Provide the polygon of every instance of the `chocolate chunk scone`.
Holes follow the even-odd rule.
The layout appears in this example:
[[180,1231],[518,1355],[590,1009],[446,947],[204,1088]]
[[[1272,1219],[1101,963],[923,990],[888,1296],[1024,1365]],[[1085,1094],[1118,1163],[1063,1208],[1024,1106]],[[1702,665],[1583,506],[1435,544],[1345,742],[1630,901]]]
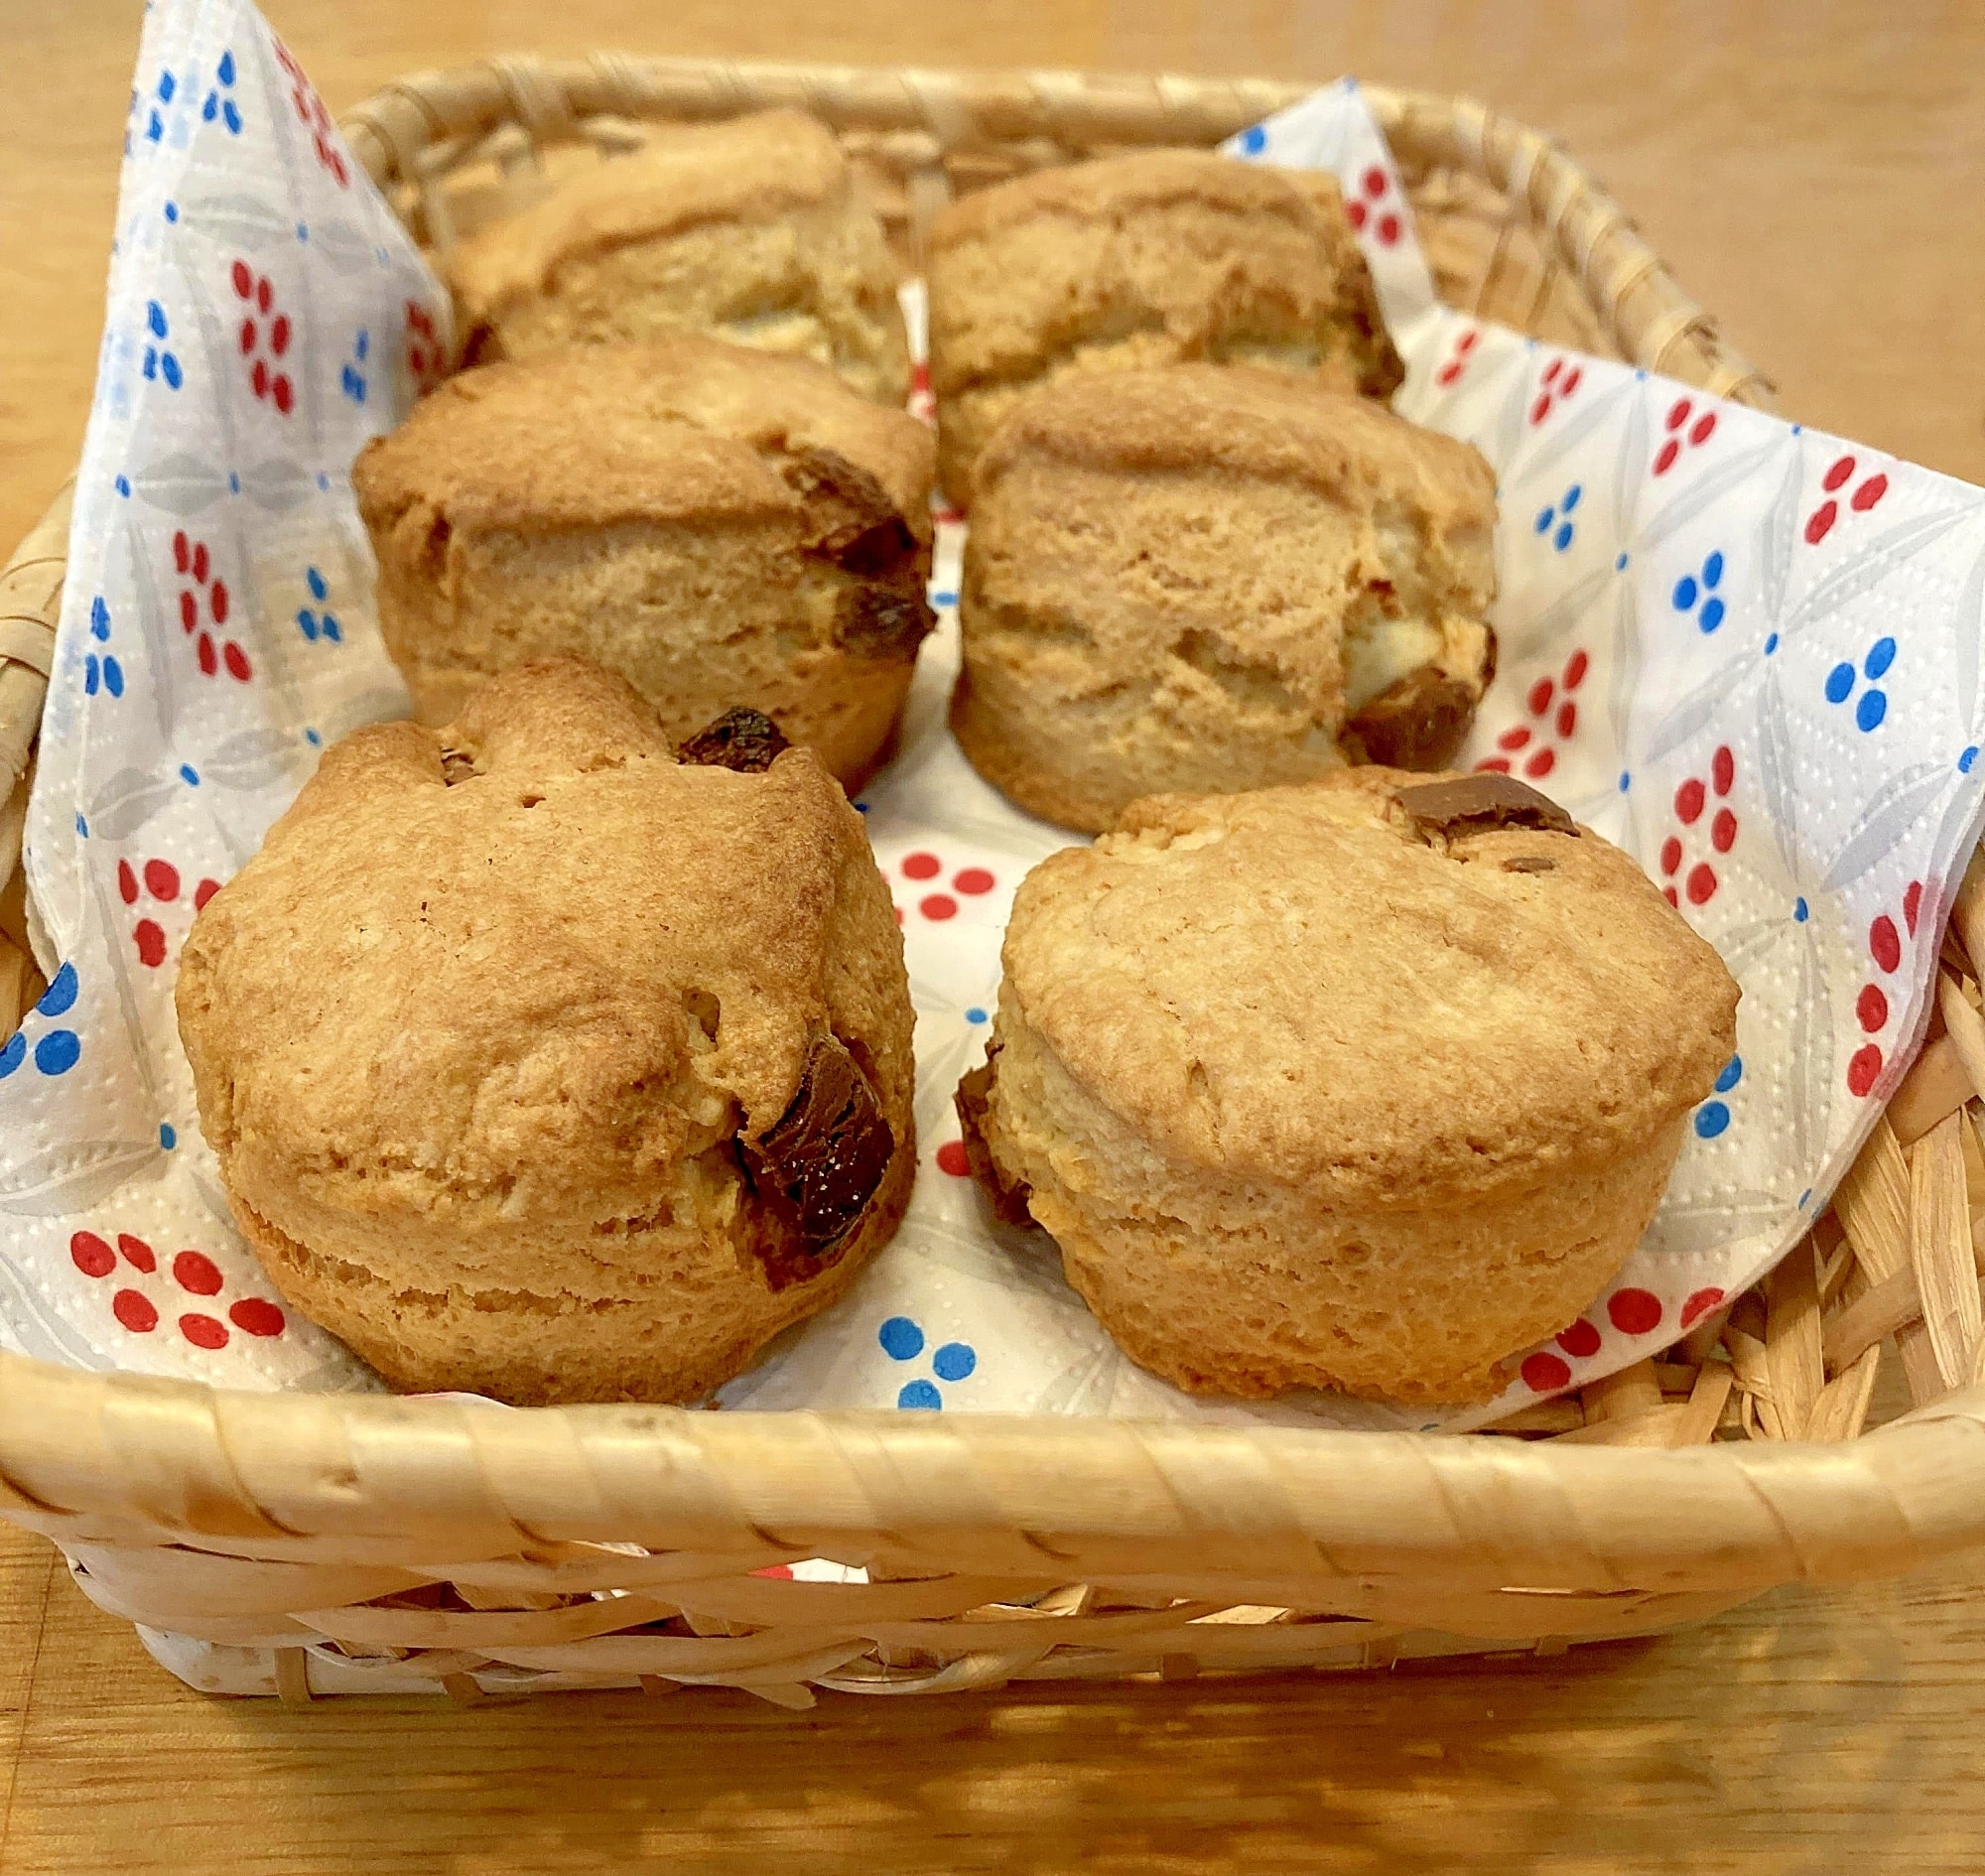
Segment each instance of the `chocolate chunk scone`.
[[896,1229],[914,1177],[912,1015],[898,930],[860,819],[810,751],[784,747],[763,717],[677,750],[633,690],[597,667],[564,660],[499,677],[444,732],[404,723],[362,730],[335,745],[256,857],[201,909],[183,952],[177,1004],[201,1121],[239,1226],[283,1294],[407,1391],[468,1390],[513,1403],[696,1400],[734,1374],[779,1330],[826,1305]]
[[1414,1403],[1475,1401],[1500,1390],[1509,1358],[1574,1320],[1617,1273],[1654,1213],[1692,1111],[1734,1051],[1737,985],[1632,860],[1522,783],[1497,775],[1416,776],[1368,766],[1302,785],[1223,798],[1156,797],[1137,803],[1094,846],[1055,854],[1021,883],[1003,946],[1004,976],[987,1064],[959,1089],[969,1160],[1004,1217],[1031,1216],[1058,1240],[1068,1277],[1131,1359],[1188,1390],[1253,1397],[1308,1387]]
[[361,451],[352,477],[379,562],[379,613],[387,647],[408,680],[422,722],[447,723],[493,673],[536,656],[590,656],[633,681],[678,738],[741,704],[762,710],[852,789],[874,769],[892,734],[931,615],[927,601],[933,445],[924,424],[861,399],[821,366],[684,335],[640,345],[586,347],[461,373],[420,403],[404,426]]
[[1403,422],[1374,403],[1258,371],[1180,365],[1070,378],[1037,391],[1010,411],[982,458],[960,601],[964,661],[951,709],[952,727],[975,767],[1022,808],[1073,829],[1101,831],[1134,798],[1157,791],[1225,792],[1308,779],[1351,761],[1436,770],[1456,758],[1493,672],[1495,477],[1473,447]]
[[827,126],[798,111],[778,108],[719,123],[652,126],[642,147],[568,178],[545,201],[493,223],[446,252],[441,259],[456,299],[466,363],[530,358],[577,343],[639,341],[682,330],[817,360],[866,397],[900,408],[908,391],[909,362],[893,264],[880,223]]
[[1003,414],[1030,390],[1080,373],[1188,361],[1264,366],[1343,392],[1388,398],[1403,379],[1403,366],[1384,327],[1370,273],[1332,177],[1250,164],[1202,151],[1158,150],[1047,169],[968,196],[936,216],[927,241],[932,387],[938,404],[941,478],[953,502],[968,507],[976,498],[974,464]]

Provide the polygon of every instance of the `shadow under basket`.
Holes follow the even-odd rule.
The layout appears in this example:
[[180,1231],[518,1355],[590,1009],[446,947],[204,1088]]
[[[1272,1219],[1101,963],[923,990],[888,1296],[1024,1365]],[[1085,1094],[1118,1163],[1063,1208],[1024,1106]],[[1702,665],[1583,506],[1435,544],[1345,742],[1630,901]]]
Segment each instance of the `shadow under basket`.
[[[0,1514],[59,1542],[82,1588],[195,1686],[283,1696],[440,1688],[463,1700],[536,1689],[728,1684],[801,1708],[819,1687],[881,1693],[952,1693],[1013,1680],[1384,1666],[1402,1659],[1523,1651],[1669,1629],[1787,1582],[1839,1583],[1901,1573],[1985,1539],[1985,1389],[1978,1389],[1985,1031],[1973,959],[1985,960],[1985,874],[1975,859],[1954,898],[1930,1039],[1827,1213],[1776,1273],[1654,1360],[1471,1436],[1247,1429],[1038,1416],[707,1412],[624,1407],[503,1411],[437,1399],[252,1394],[0,1358]],[[736,66],[605,56],[560,64],[523,60],[404,79],[354,109],[342,126],[357,158],[431,246],[536,196],[555,172],[631,146],[646,119],[707,119],[794,103],[830,123],[864,173],[907,263],[929,214],[950,196],[1022,171],[1142,145],[1211,145],[1303,94],[1275,82]],[[1542,137],[1463,99],[1366,89],[1391,143],[1446,301],[1762,406],[1769,392],[1586,173]],[[42,989],[27,952],[18,854],[28,775],[52,652],[67,527],[65,495],[0,577],[0,1012],[9,1025]],[[857,1581],[792,1580],[787,1565],[838,1560]],[[1885,1361],[1888,1397],[1915,1409],[1866,1431]]]

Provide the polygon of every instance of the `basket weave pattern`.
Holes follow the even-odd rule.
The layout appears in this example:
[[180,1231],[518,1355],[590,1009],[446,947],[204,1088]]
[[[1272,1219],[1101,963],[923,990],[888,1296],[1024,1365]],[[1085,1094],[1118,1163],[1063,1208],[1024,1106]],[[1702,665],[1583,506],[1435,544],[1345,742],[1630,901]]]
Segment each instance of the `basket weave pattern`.
[[[437,1400],[243,1394],[0,1358],[0,1513],[59,1541],[96,1602],[147,1627],[239,1650],[282,1695],[437,1684],[463,1700],[529,1688],[720,1683],[804,1707],[813,1688],[937,1693],[1031,1678],[1373,1666],[1416,1656],[1560,1648],[1575,1640],[1660,1631],[1788,1580],[1843,1581],[1903,1571],[1985,1538],[1985,1337],[1978,1273],[1985,1222],[1985,1026],[1973,958],[1985,960],[1985,871],[1976,861],[1956,893],[1932,1038],[1826,1216],[1776,1273],[1660,1357],[1472,1438],[910,1414],[712,1414],[625,1407],[509,1411]],[[782,103],[812,110],[841,135],[907,260],[944,200],[1020,171],[1141,145],[1215,143],[1302,94],[1271,82],[757,67],[600,56],[564,65],[522,60],[405,79],[355,108],[342,127],[359,161],[432,246],[542,192],[551,174],[637,143],[644,120],[707,119]],[[1770,392],[1584,171],[1544,139],[1470,102],[1371,88],[1365,93],[1402,168],[1439,292],[1452,304],[1758,405]],[[0,579],[0,1015],[10,1024],[42,988],[27,951],[17,854],[33,745],[53,651],[67,516],[66,492]],[[1916,1412],[1863,1434],[1885,1346],[1895,1347]],[[867,1582],[789,1581],[782,1566],[817,1556],[865,1567]]]

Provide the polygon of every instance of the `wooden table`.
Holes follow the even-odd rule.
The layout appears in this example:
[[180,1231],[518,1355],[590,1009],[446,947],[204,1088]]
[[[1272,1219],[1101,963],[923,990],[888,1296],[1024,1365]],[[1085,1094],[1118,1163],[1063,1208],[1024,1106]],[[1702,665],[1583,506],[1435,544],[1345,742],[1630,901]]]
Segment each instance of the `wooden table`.
[[[1635,1867],[1816,1872],[1984,1869],[1985,1557],[1912,1584],[1777,1595],[1686,1635],[1532,1662],[1361,1676],[1020,1692],[944,1703],[839,1697],[796,1719],[739,1694],[572,1697],[462,1710],[439,1702],[214,1702],[184,1690],[69,1586],[48,1548],[0,1526],[0,1870],[619,1870],[646,1856],[687,1869],[1024,1870],[1595,1871]],[[335,109],[399,71],[511,51],[640,50],[894,63],[1081,66],[1328,76],[1342,70],[1475,94],[1564,135],[1633,209],[1686,284],[1779,380],[1790,412],[1893,452],[1985,481],[1985,250],[1975,205],[1985,192],[1985,7],[1912,0],[1525,7],[1513,0],[564,0],[555,8],[521,0],[278,0],[269,10]],[[86,406],[138,8],[134,0],[0,0],[0,53],[13,82],[0,128],[0,212],[10,268],[0,304],[0,530],[22,533],[74,460]]]
[[1782,1594],[1687,1635],[1479,1669],[1012,1692],[954,1701],[829,1696],[810,1715],[787,1715],[740,1692],[559,1696],[460,1709],[442,1701],[328,1700],[305,1709],[193,1695],[149,1662],[126,1629],[85,1603],[47,1548],[10,1535],[0,1548],[0,1860],[8,1876],[91,1870],[200,1872],[622,1872],[643,1861],[694,1872],[1061,1872],[1125,1876],[1242,1872],[1592,1876],[1637,1869],[1846,1876],[1985,1867],[1985,1799],[1978,1732],[1985,1714],[1985,1563],[1903,1589]]

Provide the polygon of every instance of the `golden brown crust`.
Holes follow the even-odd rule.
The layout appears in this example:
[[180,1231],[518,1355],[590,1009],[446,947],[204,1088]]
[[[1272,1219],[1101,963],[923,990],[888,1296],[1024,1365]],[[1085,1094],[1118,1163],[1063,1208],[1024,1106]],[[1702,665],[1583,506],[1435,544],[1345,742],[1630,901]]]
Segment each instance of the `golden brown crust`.
[[[1732,1052],[1736,988],[1715,952],[1688,928],[1629,857],[1599,837],[1517,826],[1430,836],[1396,801],[1428,777],[1368,768],[1235,797],[1156,796],[1137,803],[1096,845],[1051,856],[1022,884],[1001,956],[1018,1004],[1081,1084],[1175,1159],[1313,1187],[1340,1200],[1452,1202],[1646,1134],[1699,1101]],[[1502,862],[1534,855],[1556,862],[1547,874],[1506,871]]]
[[1383,326],[1371,277],[1331,178],[1310,172],[1284,172],[1196,151],[1157,151],[1047,170],[968,197],[944,209],[930,229],[931,379],[938,402],[942,479],[960,506],[976,500],[975,461],[1002,414],[1031,387],[1096,371],[1193,360],[1265,365],[1348,392],[1386,398],[1403,378],[1403,367]]
[[[394,1287],[365,1268],[309,1251],[249,1210],[231,1189],[227,1196],[238,1227],[281,1293],[308,1317],[355,1347],[397,1392],[469,1392],[520,1407],[621,1401],[668,1403],[701,1401],[744,1369],[771,1336],[839,1301],[873,1254],[890,1241],[907,1208],[915,1173],[914,1153],[896,1155],[853,1242],[807,1282],[762,1296],[736,1283],[719,1260],[692,1275],[678,1269],[632,1276],[625,1294],[578,1302],[534,1291],[484,1292]],[[675,1330],[686,1299],[696,1303],[707,1334],[692,1346]]]
[[746,520],[791,509],[797,497],[778,472],[778,462],[805,450],[830,451],[871,476],[921,541],[930,538],[927,506],[935,460],[927,426],[854,396],[830,373],[806,360],[775,357],[694,335],[677,334],[643,343],[576,349],[526,363],[493,364],[447,379],[398,429],[365,445],[352,470],[362,515],[375,530],[418,501],[457,528],[503,528],[535,532],[644,520]]
[[1026,1188],[1029,1212],[1058,1239],[1069,1277],[1131,1357],[1188,1389],[1252,1396],[1311,1386],[1422,1403],[1486,1398],[1510,1356],[1570,1322],[1617,1272],[1654,1214],[1687,1121],[1733,1049],[1737,986],[1629,858],[1542,802],[1476,801],[1478,776],[1454,777],[1455,794],[1401,806],[1425,777],[1364,767],[1309,785],[1229,797],[1151,797],[1093,847],[1055,854],[1022,882],[1007,931],[989,1084],[973,1090],[992,1189]]
[[1138,795],[1158,790],[1227,791],[1302,780],[1379,753],[1415,764],[1452,760],[1494,668],[1494,637],[1483,617],[1494,592],[1494,476],[1472,448],[1407,424],[1375,404],[1256,370],[1179,365],[1067,379],[1033,392],[1010,412],[984,453],[959,603],[964,655],[951,724],[974,766],[1023,807],[1069,827],[1098,832]]
[[947,204],[933,220],[926,245],[933,256],[1054,214],[1084,219],[1106,219],[1181,202],[1203,204],[1239,216],[1257,215],[1308,231],[1312,224],[1304,203],[1342,200],[1334,179],[1320,172],[1286,170],[1188,148],[1147,150],[1075,164],[1050,166],[970,194]]
[[636,693],[596,667],[568,662],[526,667],[494,682],[445,734],[404,723],[362,731],[335,745],[252,862],[204,907],[184,950],[177,1002],[202,1122],[236,1212],[299,1302],[407,1386],[475,1388],[524,1399],[688,1398],[840,1285],[820,1280],[887,1237],[866,1220],[847,1238],[802,1248],[745,1161],[754,1151],[798,1191],[806,1171],[780,1134],[827,1037],[847,1045],[894,1141],[894,1160],[913,1155],[911,1016],[898,932],[860,820],[809,751],[789,749],[759,773],[682,764]]
[[886,239],[830,131],[801,112],[779,109],[713,124],[652,127],[642,148],[570,177],[545,201],[486,227],[443,255],[469,362],[531,357],[571,344],[637,340],[679,328],[808,356],[837,370],[865,396],[900,406],[909,384],[907,352]]
[[821,367],[683,335],[642,346],[593,347],[462,373],[421,403],[405,426],[361,451],[352,477],[378,557],[381,629],[427,723],[447,723],[492,673],[534,656],[591,656],[630,678],[680,739],[733,706],[764,710],[793,740],[813,746],[846,786],[859,786],[888,742],[930,615],[927,603],[933,447],[925,425],[862,400]]
[[1253,479],[1284,481],[1324,494],[1369,501],[1380,490],[1419,506],[1447,508],[1465,503],[1494,521],[1494,474],[1477,449],[1457,439],[1408,423],[1375,403],[1279,374],[1248,368],[1187,364],[1072,380],[1026,399],[1002,424],[979,465],[982,488],[989,493],[1006,474],[1039,460],[1128,473],[1224,471]]
[[637,152],[607,160],[565,183],[543,202],[492,224],[451,249],[445,259],[450,281],[470,313],[478,315],[511,293],[542,289],[555,266],[579,253],[677,231],[703,221],[762,221],[830,198],[846,186],[848,167],[830,130],[802,112],[779,108],[712,124],[657,127]]

